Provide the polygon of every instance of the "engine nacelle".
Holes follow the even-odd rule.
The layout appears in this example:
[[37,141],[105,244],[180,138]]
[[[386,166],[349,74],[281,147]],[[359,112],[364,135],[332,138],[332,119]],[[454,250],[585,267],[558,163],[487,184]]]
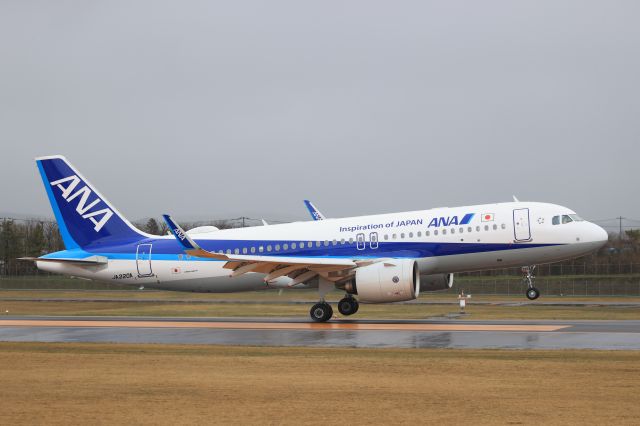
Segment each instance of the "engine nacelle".
[[348,293],[358,295],[358,299],[363,302],[378,303],[405,301],[414,299],[418,297],[420,290],[420,280],[419,269],[416,261],[411,259],[393,259],[362,267],[356,269],[355,279],[345,285],[345,289]]
[[445,290],[451,288],[453,284],[453,274],[433,274],[431,275],[422,275],[420,278],[420,291],[432,291]]

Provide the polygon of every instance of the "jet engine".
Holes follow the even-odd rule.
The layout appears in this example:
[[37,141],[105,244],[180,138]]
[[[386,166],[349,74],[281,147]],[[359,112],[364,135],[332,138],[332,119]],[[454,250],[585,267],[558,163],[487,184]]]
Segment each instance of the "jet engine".
[[432,274],[430,275],[422,275],[420,278],[420,291],[425,291],[429,292],[432,291],[445,290],[451,288],[453,284],[453,274]]
[[357,268],[354,279],[347,283],[344,287],[347,293],[358,295],[358,299],[363,302],[378,303],[405,301],[417,298],[420,291],[420,280],[419,269],[416,261],[411,259],[391,259],[362,267]]

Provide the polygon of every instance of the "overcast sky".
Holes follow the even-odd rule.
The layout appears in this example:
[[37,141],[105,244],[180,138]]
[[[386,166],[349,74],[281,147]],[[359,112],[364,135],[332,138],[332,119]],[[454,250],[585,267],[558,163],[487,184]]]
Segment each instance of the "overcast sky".
[[179,219],[261,215],[271,218],[307,218],[301,199],[311,198],[327,216],[335,217],[504,201],[516,194],[520,199],[560,203],[593,220],[621,215],[640,219],[638,165],[640,149],[640,2],[634,1],[354,1],[54,1],[0,0],[0,211],[52,216],[33,158],[40,155],[64,154],[118,209],[132,219],[171,213]]

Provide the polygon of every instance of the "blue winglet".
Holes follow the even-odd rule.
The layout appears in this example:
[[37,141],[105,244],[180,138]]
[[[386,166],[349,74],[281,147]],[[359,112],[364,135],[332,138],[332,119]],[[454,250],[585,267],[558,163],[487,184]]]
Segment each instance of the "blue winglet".
[[164,214],[163,218],[167,224],[171,232],[176,238],[178,242],[182,245],[185,250],[192,250],[199,249],[199,247],[187,234],[169,215]]
[[308,200],[304,200],[305,205],[309,212],[313,220],[317,221],[318,220],[324,220],[325,216]]

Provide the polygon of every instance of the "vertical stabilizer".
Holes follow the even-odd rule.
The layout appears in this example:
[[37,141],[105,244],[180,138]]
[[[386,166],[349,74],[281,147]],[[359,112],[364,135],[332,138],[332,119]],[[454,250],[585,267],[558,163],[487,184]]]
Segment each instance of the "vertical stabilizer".
[[123,244],[136,241],[150,236],[137,229],[114,208],[63,156],[48,156],[36,158],[36,162],[61,233],[65,246],[67,250],[87,247],[96,244]]

